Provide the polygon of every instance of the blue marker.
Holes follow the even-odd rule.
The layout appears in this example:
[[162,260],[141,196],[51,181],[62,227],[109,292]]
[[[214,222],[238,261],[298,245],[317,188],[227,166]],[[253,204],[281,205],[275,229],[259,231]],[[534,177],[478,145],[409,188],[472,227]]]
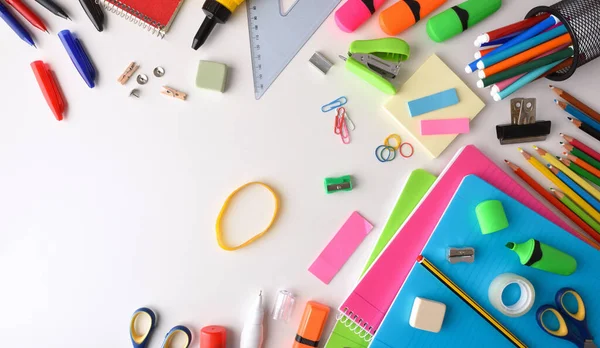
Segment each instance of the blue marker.
[[[495,55],[535,36],[558,23],[559,23],[559,19],[554,16],[551,16],[546,19],[525,31],[519,35],[515,37],[508,42],[492,51],[487,56]],[[477,59],[469,64],[465,69],[466,73],[471,73],[474,71],[478,70],[477,63],[482,59]]]
[[506,43],[515,37],[523,33],[523,31],[519,31],[500,38],[486,43],[482,43],[479,47],[486,47],[500,45]]
[[95,81],[97,73],[94,66],[78,38],[68,30],[62,30],[58,35],[74,65],[88,86],[91,88],[95,88]]
[[0,2],[0,16],[8,25],[20,38],[31,46],[36,47],[34,42],[31,36],[25,27],[23,27],[19,21],[15,18],[3,4],[4,3]]
[[[556,168],[558,172],[556,175],[562,181],[578,195],[582,198],[596,210],[600,211],[600,202],[597,200],[590,194],[580,186],[576,183],[564,173]],[[548,168],[552,170],[554,167],[548,163]]]

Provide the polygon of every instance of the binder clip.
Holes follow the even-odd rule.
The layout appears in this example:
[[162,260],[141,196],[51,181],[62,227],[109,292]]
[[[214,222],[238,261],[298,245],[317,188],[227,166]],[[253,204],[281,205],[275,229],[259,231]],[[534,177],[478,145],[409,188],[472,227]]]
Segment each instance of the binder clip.
[[474,261],[475,249],[470,247],[462,248],[456,248],[450,247],[447,251],[447,260],[452,264],[463,262],[468,263],[473,263]]
[[515,98],[511,100],[511,124],[505,125],[497,125],[496,128],[497,137],[502,145],[541,141],[545,140],[551,131],[551,121],[536,121],[536,98]]
[[348,54],[349,57],[339,56],[345,63],[346,69],[350,71],[377,88],[386,93],[391,95],[396,94],[396,89],[390,81],[398,75],[402,62],[407,60],[410,55],[410,46],[404,41],[397,38],[382,38],[384,39],[366,40],[358,40],[351,43]]
[[332,178],[325,178],[324,182],[325,188],[326,193],[329,194],[334,193],[340,191],[351,191],[353,187],[352,185],[351,176],[347,175],[342,177]]

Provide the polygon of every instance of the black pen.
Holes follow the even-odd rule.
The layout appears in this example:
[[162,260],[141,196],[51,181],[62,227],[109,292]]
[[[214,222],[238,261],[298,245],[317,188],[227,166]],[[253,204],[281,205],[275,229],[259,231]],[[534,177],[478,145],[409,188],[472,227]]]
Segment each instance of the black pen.
[[52,0],[36,0],[36,2],[48,10],[55,15],[61,17],[61,18],[70,20],[69,16],[67,14],[62,7],[61,7]]
[[102,32],[104,28],[104,23],[105,17],[104,12],[101,5],[97,4],[95,0],[79,0],[79,1],[87,15],[90,19],[95,27],[99,32]]

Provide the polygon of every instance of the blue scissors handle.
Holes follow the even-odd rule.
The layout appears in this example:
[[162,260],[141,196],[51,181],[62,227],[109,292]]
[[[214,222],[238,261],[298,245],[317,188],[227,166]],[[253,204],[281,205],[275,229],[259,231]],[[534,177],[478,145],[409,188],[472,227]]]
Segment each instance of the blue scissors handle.
[[[145,348],[149,341],[152,333],[157,325],[157,317],[155,313],[151,309],[143,307],[136,310],[133,315],[130,324],[130,335],[132,342],[134,348]],[[150,326],[147,331],[142,333],[138,332],[135,326],[137,320],[143,317],[149,318],[150,322]]]
[[[192,341],[192,334],[190,330],[186,327],[181,325],[179,325],[172,328],[167,334],[163,343],[162,348],[189,348]],[[172,342],[174,338],[177,334],[181,334],[185,335],[187,341],[186,342],[183,347],[172,347]]]
[[[539,325],[543,330],[552,336],[570,341],[582,348],[591,342],[593,338],[587,326],[585,305],[580,295],[573,288],[562,288],[557,293],[555,297],[556,307],[549,305],[543,305],[537,311],[536,318]],[[550,329],[544,321],[544,315],[554,315],[558,322],[558,328],[555,330]],[[576,312],[571,312],[566,306],[564,300],[567,295],[573,296],[577,303],[577,308]]]

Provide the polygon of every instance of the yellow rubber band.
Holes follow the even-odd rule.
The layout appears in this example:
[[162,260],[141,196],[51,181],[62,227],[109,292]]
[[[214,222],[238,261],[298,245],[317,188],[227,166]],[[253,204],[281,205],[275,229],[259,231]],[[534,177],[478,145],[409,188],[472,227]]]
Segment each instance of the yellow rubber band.
[[[400,147],[402,142],[401,137],[397,134],[390,134],[384,141],[384,145],[389,146],[390,146],[396,150],[398,150]],[[392,139],[396,140],[397,144],[396,146],[392,146],[389,141]]]
[[[275,221],[279,210],[279,200],[277,195],[271,187],[261,182],[250,182],[238,188],[229,195],[223,205],[216,221],[216,235],[218,244],[223,250],[230,251],[235,251],[243,248],[253,243],[267,233]],[[264,230],[240,245],[236,246],[228,246],[223,240],[223,234],[221,226],[223,218],[229,206],[230,202],[238,192],[252,185],[259,185],[268,190],[272,195],[275,203],[275,207],[272,218],[268,225]]]

